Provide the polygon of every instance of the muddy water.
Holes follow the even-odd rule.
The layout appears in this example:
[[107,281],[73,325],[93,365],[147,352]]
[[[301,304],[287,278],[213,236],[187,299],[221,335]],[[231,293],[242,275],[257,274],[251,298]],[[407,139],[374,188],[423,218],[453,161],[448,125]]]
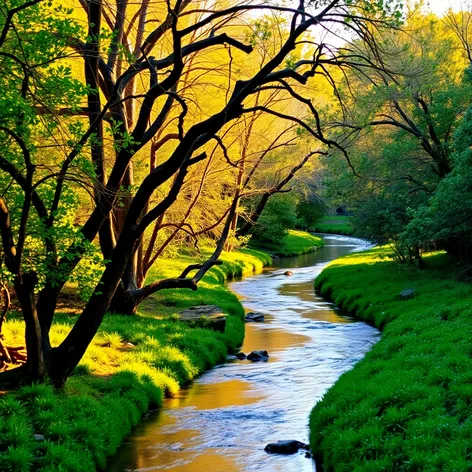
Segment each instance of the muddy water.
[[[246,353],[256,349],[266,349],[271,356],[268,363],[252,363],[248,361],[231,361],[217,367],[202,376],[176,397],[165,401],[164,407],[139,426],[110,465],[107,471],[237,472],[241,471],[300,472],[317,470],[315,464],[301,453],[290,456],[269,455],[263,451],[265,444],[282,439],[296,439],[308,443],[307,418],[312,407],[341,374],[352,367],[378,339],[378,331],[371,327],[343,316],[335,306],[314,294],[312,282],[328,262],[349,252],[366,248],[365,241],[339,236],[325,236],[325,247],[314,253],[279,260],[276,265],[260,274],[230,283],[231,289],[240,296],[246,309],[266,313],[265,323],[248,323],[242,351]],[[290,278],[282,274],[289,268],[294,274]]]

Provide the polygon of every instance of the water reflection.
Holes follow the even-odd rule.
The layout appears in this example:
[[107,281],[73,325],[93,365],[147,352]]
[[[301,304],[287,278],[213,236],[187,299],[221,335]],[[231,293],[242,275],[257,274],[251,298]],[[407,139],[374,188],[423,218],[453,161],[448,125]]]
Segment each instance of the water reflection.
[[210,409],[226,407],[234,405],[246,405],[262,399],[262,396],[254,394],[250,389],[250,383],[242,380],[234,379],[211,384],[200,383],[196,382],[190,388],[181,390],[175,397],[167,400],[166,407],[171,408],[192,407],[198,409]]
[[[266,270],[260,275],[233,282],[230,288],[240,295],[246,308],[267,314],[265,323],[252,323],[247,325],[246,337],[241,350],[267,349],[271,355],[268,363],[253,363],[246,361],[233,361],[220,366],[205,374],[175,398],[166,400],[163,409],[138,428],[107,470],[116,472],[128,470],[151,471],[158,470],[196,472],[262,471],[267,472],[299,472],[316,470],[314,463],[300,454],[285,456],[267,455],[263,449],[267,443],[281,439],[295,439],[308,442],[307,420],[310,409],[343,372],[351,368],[377,340],[378,332],[372,327],[343,316],[334,306],[313,293],[313,281],[328,261],[354,250],[364,248],[364,242],[352,238],[331,236],[325,238],[326,246],[315,253],[278,260],[273,268]],[[292,278],[282,275],[288,267],[294,272]]]

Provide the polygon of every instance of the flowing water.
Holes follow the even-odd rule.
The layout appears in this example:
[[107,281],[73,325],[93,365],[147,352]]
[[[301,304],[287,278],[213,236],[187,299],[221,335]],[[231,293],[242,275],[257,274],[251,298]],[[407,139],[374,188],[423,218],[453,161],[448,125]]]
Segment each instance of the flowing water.
[[[307,422],[310,410],[342,373],[353,367],[378,339],[379,332],[373,327],[345,316],[333,305],[314,293],[313,281],[328,262],[349,252],[366,248],[366,242],[355,238],[323,235],[325,246],[316,252],[291,258],[283,258],[263,273],[232,282],[229,287],[241,298],[246,310],[263,312],[266,316],[264,323],[247,323],[245,340],[241,350],[247,354],[253,350],[266,349],[271,356],[268,362],[231,361],[218,366],[201,376],[188,388],[181,391],[177,397],[166,400],[163,407],[137,428],[110,465],[107,471],[237,472],[242,471],[285,472],[316,471],[316,465],[301,452],[290,456],[268,454],[263,450],[267,443],[283,439],[294,439],[308,443]],[[283,274],[289,268],[294,276],[288,277]]]

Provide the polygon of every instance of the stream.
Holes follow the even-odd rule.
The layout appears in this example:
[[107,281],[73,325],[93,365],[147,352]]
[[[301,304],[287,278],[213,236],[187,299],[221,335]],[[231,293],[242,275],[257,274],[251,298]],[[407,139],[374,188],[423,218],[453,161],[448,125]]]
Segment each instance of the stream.
[[[247,323],[245,339],[241,351],[247,354],[253,350],[268,350],[270,357],[268,362],[229,361],[205,373],[175,397],[165,400],[163,407],[138,426],[108,466],[107,471],[238,472],[242,471],[293,472],[316,471],[315,463],[301,452],[288,456],[268,454],[263,450],[267,443],[285,439],[294,439],[308,443],[308,416],[313,406],[344,372],[352,368],[379,338],[379,332],[373,327],[345,316],[333,305],[314,293],[313,280],[329,262],[345,254],[370,247],[365,241],[351,237],[323,235],[325,246],[314,253],[276,260],[273,267],[265,269],[262,273],[231,282],[230,287],[241,299],[246,311],[260,311],[266,315],[264,323]],[[288,268],[294,273],[291,277],[283,275]]]

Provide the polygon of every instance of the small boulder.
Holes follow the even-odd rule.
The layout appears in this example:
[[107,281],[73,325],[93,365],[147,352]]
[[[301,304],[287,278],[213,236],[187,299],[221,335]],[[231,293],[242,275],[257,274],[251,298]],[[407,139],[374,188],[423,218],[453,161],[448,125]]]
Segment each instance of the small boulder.
[[257,312],[250,312],[246,314],[245,319],[246,322],[264,322],[265,318],[264,314]]
[[238,353],[236,353],[235,356],[238,360],[245,360],[247,357],[244,353],[240,352]]
[[310,458],[312,457],[310,452],[308,451],[306,451],[305,454],[305,458]]
[[415,297],[416,295],[416,290],[412,288],[408,288],[404,289],[399,293],[398,298],[401,300],[409,300]]
[[248,356],[247,354],[247,359],[253,361],[267,361],[269,358],[269,354],[264,350],[259,350],[255,351],[252,351]]
[[287,276],[292,276],[293,274],[293,272],[288,270],[284,272],[284,275]]
[[267,453],[276,454],[293,454],[297,452],[301,449],[307,450],[308,446],[301,442],[294,440],[283,440],[276,443],[271,443],[267,445],[264,449]]
[[216,331],[223,332],[225,331],[226,323],[226,315],[221,308],[215,305],[202,305],[189,308],[180,312],[179,315],[180,320],[198,326],[203,324],[203,327]]

